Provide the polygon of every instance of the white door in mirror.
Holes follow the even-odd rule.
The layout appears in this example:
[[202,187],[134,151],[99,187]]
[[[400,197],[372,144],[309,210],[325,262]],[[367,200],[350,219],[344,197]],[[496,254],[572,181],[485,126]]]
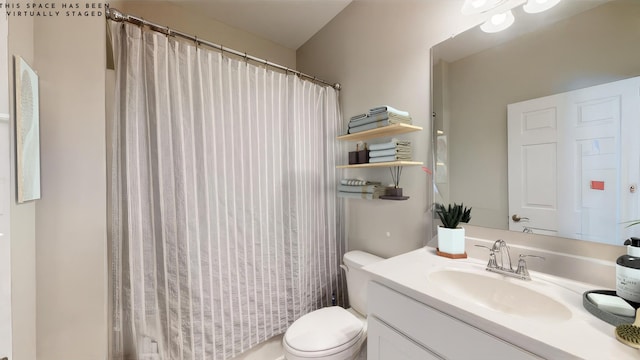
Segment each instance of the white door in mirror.
[[[629,135],[638,132],[637,120],[640,116],[640,77],[628,79],[568,92],[525,101],[508,105],[508,133],[509,213],[531,218],[526,226],[535,233],[555,235],[620,245],[624,236],[632,236],[619,224],[623,221],[637,218],[637,201],[631,193],[620,193],[622,184],[634,184],[640,181],[637,166],[640,161],[637,140]],[[510,230],[523,231],[523,225],[510,221]],[[618,208],[623,210],[618,214]]]

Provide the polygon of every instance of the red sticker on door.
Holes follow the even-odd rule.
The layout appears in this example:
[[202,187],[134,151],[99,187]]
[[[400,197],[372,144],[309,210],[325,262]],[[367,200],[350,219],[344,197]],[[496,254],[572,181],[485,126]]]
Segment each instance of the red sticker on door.
[[603,182],[605,181],[591,181],[591,189],[596,190],[604,190],[605,183]]

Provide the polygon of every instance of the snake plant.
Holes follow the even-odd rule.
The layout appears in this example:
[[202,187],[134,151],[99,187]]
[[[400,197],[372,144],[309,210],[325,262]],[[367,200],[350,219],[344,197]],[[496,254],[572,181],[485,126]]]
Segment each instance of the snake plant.
[[471,214],[471,208],[464,207],[463,203],[459,204],[449,204],[447,208],[443,204],[435,203],[435,211],[438,215],[444,227],[453,229],[457,228],[460,222],[467,223],[471,220],[470,212]]
[[640,220],[630,220],[632,221],[623,222],[623,224],[629,224],[626,227],[626,228],[634,226],[640,224]]

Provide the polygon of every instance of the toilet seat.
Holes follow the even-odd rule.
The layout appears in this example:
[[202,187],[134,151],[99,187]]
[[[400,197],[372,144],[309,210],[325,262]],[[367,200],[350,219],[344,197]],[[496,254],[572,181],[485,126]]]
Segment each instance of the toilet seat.
[[347,359],[359,351],[360,346],[366,336],[366,330],[364,322],[349,311],[337,306],[333,306],[314,311],[303,316],[294,322],[287,330],[283,339],[283,345],[287,354],[287,359],[328,358],[343,358]]

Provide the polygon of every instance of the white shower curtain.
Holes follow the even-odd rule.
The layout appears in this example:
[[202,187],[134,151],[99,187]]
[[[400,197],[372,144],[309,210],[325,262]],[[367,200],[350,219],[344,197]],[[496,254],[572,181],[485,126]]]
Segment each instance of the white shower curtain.
[[317,308],[331,305],[333,295],[339,304],[344,302],[346,287],[339,266],[345,247],[342,205],[335,195],[340,173],[334,168],[341,153],[335,138],[342,123],[336,90],[238,59],[131,24],[109,22],[116,68],[115,114],[110,135],[110,230],[112,278],[112,357],[119,359],[228,359],[282,332],[298,317]]

